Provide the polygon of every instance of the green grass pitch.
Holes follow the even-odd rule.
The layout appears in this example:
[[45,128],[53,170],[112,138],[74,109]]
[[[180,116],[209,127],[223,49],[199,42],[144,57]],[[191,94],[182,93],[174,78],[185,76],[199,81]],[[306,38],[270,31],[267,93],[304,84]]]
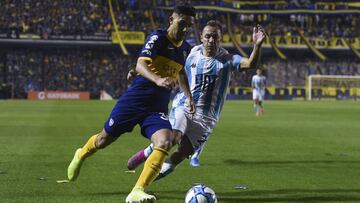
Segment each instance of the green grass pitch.
[[[266,116],[256,118],[250,101],[227,101],[219,123],[209,141],[201,158],[202,165],[197,168],[190,167],[187,160],[180,165],[175,172],[167,178],[153,184],[148,189],[158,197],[158,203],[184,203],[185,194],[192,184],[198,182],[206,184],[214,189],[220,203],[263,202],[360,202],[360,103],[352,101],[265,101]],[[88,138],[102,128],[103,124],[115,102],[88,101],[82,102],[60,101],[0,101],[0,202],[123,202],[139,176],[140,170],[133,174],[125,173],[127,159],[140,148],[146,146],[148,141],[139,134],[139,128],[135,128],[133,133],[126,134],[110,146],[85,161],[79,178],[75,183],[59,184],[55,181],[65,179],[68,165],[76,149],[84,144]],[[234,186],[246,186],[247,190],[236,190]]]

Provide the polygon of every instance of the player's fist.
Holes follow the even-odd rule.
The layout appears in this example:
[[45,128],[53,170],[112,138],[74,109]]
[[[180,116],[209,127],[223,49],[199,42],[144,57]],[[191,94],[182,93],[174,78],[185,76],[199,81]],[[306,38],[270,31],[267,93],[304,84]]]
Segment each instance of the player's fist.
[[175,87],[176,83],[176,80],[170,77],[167,77],[163,78],[159,78],[156,80],[156,84],[161,87],[168,88],[166,89],[171,89]]
[[261,45],[265,39],[266,35],[264,30],[262,26],[258,25],[256,25],[258,26],[253,28],[253,33],[252,38],[255,45],[260,46],[261,46]]
[[194,102],[192,99],[187,99],[187,106],[189,109],[189,113],[194,114],[196,110]]

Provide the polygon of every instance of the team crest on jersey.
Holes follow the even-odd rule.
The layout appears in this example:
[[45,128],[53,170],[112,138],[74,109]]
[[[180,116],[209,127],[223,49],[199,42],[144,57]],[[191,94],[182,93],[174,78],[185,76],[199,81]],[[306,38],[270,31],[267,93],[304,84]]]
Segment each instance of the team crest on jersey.
[[111,117],[109,121],[109,126],[111,127],[114,123],[114,121]]

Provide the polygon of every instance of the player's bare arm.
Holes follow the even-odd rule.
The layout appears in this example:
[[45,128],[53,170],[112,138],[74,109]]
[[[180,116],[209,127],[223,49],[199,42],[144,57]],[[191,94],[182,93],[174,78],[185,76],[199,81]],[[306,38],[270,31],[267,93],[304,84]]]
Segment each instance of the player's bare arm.
[[166,77],[162,78],[158,75],[149,70],[148,66],[152,63],[148,60],[139,59],[137,62],[136,68],[135,70],[144,77],[153,82],[157,84],[158,86],[166,88],[171,89],[175,86],[176,82],[177,81],[170,77]]
[[184,68],[180,70],[178,78],[179,83],[180,87],[184,92],[185,96],[188,98],[187,103],[188,101],[189,112],[191,113],[195,113],[195,104],[194,104],[192,96],[188,82]]
[[259,25],[256,25],[258,26],[253,28],[253,32],[252,39],[254,43],[254,47],[252,52],[249,58],[243,58],[241,61],[241,68],[256,68],[258,62],[260,57],[260,52],[261,46],[266,37],[264,29]]

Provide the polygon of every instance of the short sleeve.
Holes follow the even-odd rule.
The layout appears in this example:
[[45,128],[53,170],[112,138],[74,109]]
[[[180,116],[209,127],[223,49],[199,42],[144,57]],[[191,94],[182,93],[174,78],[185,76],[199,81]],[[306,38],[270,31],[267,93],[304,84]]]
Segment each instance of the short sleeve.
[[142,49],[139,55],[139,58],[152,61],[157,55],[159,48],[160,50],[161,42],[161,38],[157,32],[155,32],[148,36],[148,37],[146,40],[146,42],[142,48]]
[[241,63],[242,57],[239,55],[233,55],[231,59],[232,65],[232,70],[236,70],[240,71],[241,67]]

